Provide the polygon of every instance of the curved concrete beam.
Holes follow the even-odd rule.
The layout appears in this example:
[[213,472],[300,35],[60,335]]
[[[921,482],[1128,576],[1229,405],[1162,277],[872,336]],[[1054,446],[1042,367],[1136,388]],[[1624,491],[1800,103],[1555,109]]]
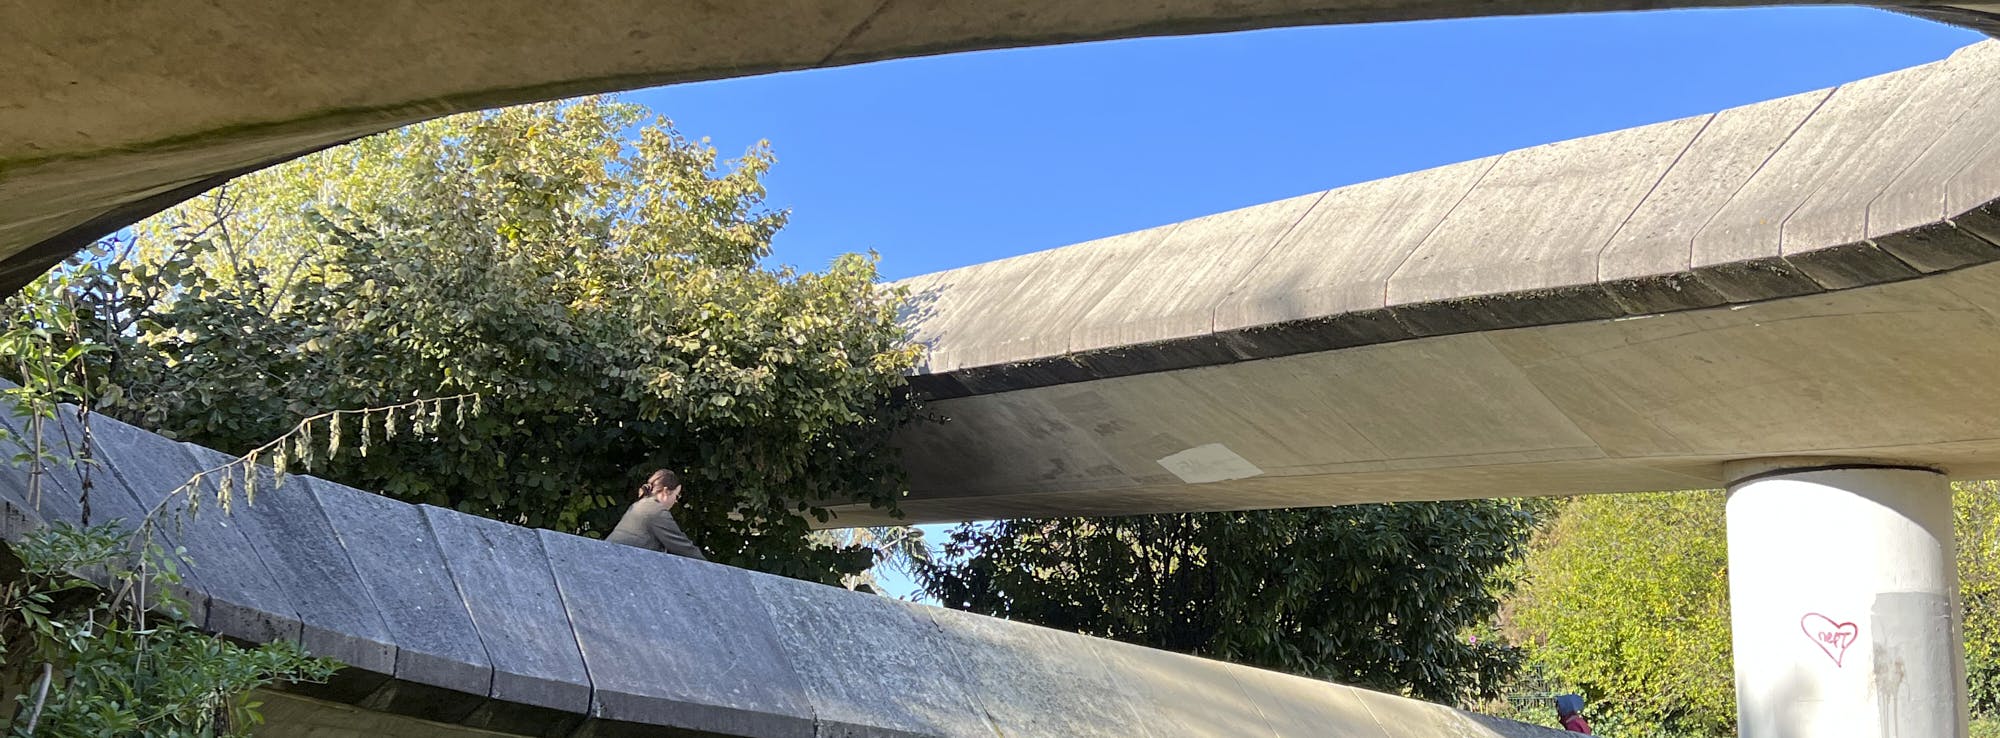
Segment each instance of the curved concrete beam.
[[[311,652],[350,664],[332,682],[270,695],[260,736],[327,738],[520,735],[541,737],[674,735],[751,738],[991,738],[1221,738],[1343,735],[1358,738],[1555,738],[1563,733],[1373,692],[916,604],[399,502],[308,477],[293,477],[281,488],[267,479],[255,503],[226,512],[213,508],[156,532],[165,548],[185,547],[196,566],[183,595],[199,605],[192,622],[209,631],[250,642],[296,638]],[[94,522],[137,519],[195,471],[225,462],[217,453],[95,417]],[[59,467],[44,477],[39,501],[30,499],[27,472],[0,465],[0,549],[48,521],[80,522],[76,471]],[[19,432],[19,419],[0,417],[0,424]]]
[[[1150,35],[1199,33],[1275,26],[1661,7],[1655,0],[1388,0],[1171,0],[1131,3],[1042,0],[767,0],[749,3],[659,3],[648,0],[594,0],[555,4],[525,0],[457,0],[428,3],[205,1],[150,2],[12,3],[0,13],[0,138],[0,293],[8,293],[91,240],[244,172],[367,134],[445,114],[595,92],[946,52]],[[1969,26],[1991,23],[1992,16],[1979,6],[1891,6]],[[1754,0],[1670,0],[1670,6],[1757,5]]]
[[2000,413],[2000,392],[1960,367],[2000,347],[1989,295],[2000,261],[2000,42],[1982,42],[1935,63],[1767,103],[1522,150],[1065,248],[914,278],[907,325],[931,349],[927,371],[913,379],[950,423],[913,426],[902,441],[914,488],[904,507],[917,520],[1179,511],[1720,486],[1722,460],[1769,455],[1882,455],[1941,463],[1970,476],[2000,472],[2000,438],[1982,420]]

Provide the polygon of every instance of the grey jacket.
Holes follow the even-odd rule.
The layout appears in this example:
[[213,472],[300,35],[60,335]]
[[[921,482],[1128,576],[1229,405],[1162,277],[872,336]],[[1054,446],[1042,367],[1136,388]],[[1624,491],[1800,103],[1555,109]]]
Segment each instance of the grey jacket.
[[677,525],[666,505],[649,496],[634,503],[624,515],[606,541],[679,555],[706,561],[705,557]]

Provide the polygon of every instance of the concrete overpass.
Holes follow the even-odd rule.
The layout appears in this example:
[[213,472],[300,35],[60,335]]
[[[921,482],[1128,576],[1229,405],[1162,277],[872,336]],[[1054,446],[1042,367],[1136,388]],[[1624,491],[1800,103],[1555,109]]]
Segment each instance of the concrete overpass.
[[[1728,485],[1739,701],[1745,737],[1966,735],[1947,475],[2000,476],[2000,433],[1988,429],[2000,402],[1983,364],[1999,347],[2000,52],[1989,42],[1938,63],[1784,100],[1532,149],[915,280],[912,330],[933,348],[931,367],[914,381],[951,420],[907,435],[917,519],[1120,513]],[[209,561],[193,590],[205,628],[250,641],[289,636],[355,665],[338,684],[281,705],[299,735],[448,734],[473,730],[592,735],[1212,735],[1264,734],[1500,735],[1516,729],[1412,704],[866,598],[811,604],[840,594],[402,505],[310,482],[270,503],[315,506],[190,527],[186,545]],[[1651,0],[1168,0],[1144,4],[998,0],[844,0],[711,5],[602,0],[567,4],[451,1],[427,4],[209,2],[34,4],[0,6],[0,161],[0,287],[10,291],[93,239],[237,174],[389,127],[455,112],[597,91],[969,49],[1302,24],[1662,7]],[[185,477],[201,454],[109,423],[107,450],[130,512]],[[940,675],[910,692],[854,679],[839,649],[858,645]],[[1906,12],[1995,31],[1996,5],[1896,5]],[[10,531],[59,515],[17,497],[5,506]],[[492,589],[506,575],[522,575],[526,594]],[[703,592],[736,592],[761,606],[701,597]],[[604,581],[638,582],[629,593],[591,588]],[[661,611],[705,629],[666,629]]]
[[1727,462],[1773,456],[1888,457],[1941,466],[1963,477],[2000,477],[2000,387],[1984,371],[2000,347],[2000,42],[1986,41],[1941,61],[1841,86],[1701,116],[1541,146],[1086,243],[910,279],[906,323],[931,352],[915,383],[948,422],[913,425],[902,440],[913,487],[903,506],[915,521],[1280,507],[1402,500],[1723,487]]
[[1742,735],[1752,738],[1965,736],[1967,700],[1948,477],[2000,477],[2000,388],[1988,371],[2000,340],[2000,46],[1989,40],[1931,64],[1766,103],[1529,149],[910,280],[905,322],[930,357],[913,381],[943,421],[912,425],[902,436],[912,520],[1144,513],[1728,486],[1734,654]]
[[[612,0],[548,3],[529,0],[458,0],[424,3],[228,0],[148,2],[21,0],[0,6],[0,124],[0,292],[11,292],[61,258],[103,235],[241,173],[357,137],[445,114],[595,92],[938,53],[1150,35],[1181,34],[1296,25],[1544,13],[1773,4],[1768,0],[1169,0],[1141,3],[1046,0],[764,0],[723,4]],[[1998,28],[1994,5],[1889,1],[1884,7],[1990,30]]]
[[[1554,738],[1559,732],[1358,689],[823,586],[400,502],[309,477],[293,477],[279,490],[266,479],[256,502],[225,514],[214,505],[159,531],[165,549],[184,546],[195,562],[182,589],[198,628],[251,643],[287,638],[350,665],[331,682],[267,694],[265,736],[384,738],[497,736],[716,736],[746,738],[1175,738],[1179,737]],[[137,521],[170,490],[228,457],[97,416],[92,522]],[[0,466],[0,547],[51,521],[79,522],[79,479],[73,471],[56,469],[32,499],[25,469]],[[56,447],[82,433],[70,418],[67,437],[50,428],[44,437]],[[18,417],[0,423],[23,432]]]

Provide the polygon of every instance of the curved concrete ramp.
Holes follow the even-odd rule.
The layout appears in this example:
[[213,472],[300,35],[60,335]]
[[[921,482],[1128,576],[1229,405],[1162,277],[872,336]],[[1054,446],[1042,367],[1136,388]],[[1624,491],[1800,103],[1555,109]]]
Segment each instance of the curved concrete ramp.
[[[265,482],[256,502],[226,514],[214,507],[160,534],[166,547],[184,546],[196,563],[183,591],[201,628],[248,642],[297,638],[308,650],[351,664],[332,683],[268,696],[269,736],[724,736],[746,738],[992,738],[1141,738],[1341,735],[1362,738],[1554,738],[1559,732],[1475,715],[1402,698],[745,571],[396,501],[308,477],[291,477],[282,489]],[[227,457],[99,417],[92,420],[98,460],[90,501],[95,521],[140,519],[169,489]],[[80,478],[57,469],[34,500],[24,471],[0,470],[0,544],[48,521],[78,521]]]
[[[1136,36],[1193,33],[1321,23],[1346,23],[1493,15],[1763,4],[1746,0],[1505,0],[1496,3],[1465,0],[1167,0],[1143,3],[1036,0],[773,0],[742,3],[660,3],[647,0],[588,0],[555,4],[522,0],[452,0],[384,6],[369,3],[170,0],[143,4],[14,2],[0,11],[0,158],[0,294],[7,294],[90,241],[243,172],[367,134],[451,113],[595,92],[936,53]],[[1887,3],[1918,15],[1993,30],[1993,6]]]
[[914,488],[904,507],[918,520],[1183,511],[1720,486],[1723,460],[1776,455],[1879,456],[1944,465],[1965,476],[2000,474],[1999,391],[1975,368],[1999,353],[2000,165],[2000,42],[1986,41],[1941,61],[1841,86],[1702,116],[1541,146],[1045,252],[914,278],[906,325],[931,349],[926,370],[912,380],[951,422],[913,426],[902,441]]

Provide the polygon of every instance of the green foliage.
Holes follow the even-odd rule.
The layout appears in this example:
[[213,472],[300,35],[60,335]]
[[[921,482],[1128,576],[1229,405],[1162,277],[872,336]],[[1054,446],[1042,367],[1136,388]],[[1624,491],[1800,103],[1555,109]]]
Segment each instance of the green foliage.
[[[64,448],[50,448],[42,429],[57,418],[60,400],[94,394],[95,387],[87,359],[105,348],[83,333],[75,297],[105,275],[95,264],[73,259],[68,265],[34,282],[5,301],[5,318],[0,320],[0,373],[11,377],[16,385],[0,391],[0,401],[27,424],[25,436],[0,426],[0,448],[14,453],[6,461],[31,471],[28,493],[29,501],[38,503],[45,470],[54,465],[73,467],[88,460],[88,450],[75,438]],[[87,496],[80,502],[87,515],[91,504]],[[87,479],[91,470],[87,464],[80,471]]]
[[1518,664],[1518,651],[1497,641],[1469,639],[1467,630],[1492,616],[1498,605],[1494,573],[1524,548],[1534,516],[1518,505],[1499,501],[1358,505],[1333,508],[1068,520],[1014,520],[957,527],[937,558],[915,563],[924,590],[947,606],[1144,645],[1446,701],[1492,695]]
[[12,698],[10,735],[49,738],[116,736],[190,737],[247,736],[260,721],[251,690],[285,681],[324,681],[337,666],[331,661],[307,657],[293,644],[282,641],[249,650],[201,633],[175,619],[183,606],[167,594],[184,562],[133,540],[115,527],[76,528],[57,526],[37,531],[12,548],[19,566],[0,591],[0,680]]
[[[1607,734],[1642,736],[1733,736],[1735,711],[1728,597],[1724,493],[1712,491],[1588,496],[1566,502],[1557,518],[1539,533],[1523,566],[1520,584],[1507,604],[1515,637],[1529,646],[1531,663],[1547,669],[1561,687],[1582,692],[1591,701],[1591,718]],[[2000,718],[2000,485],[1989,482],[1955,484],[1954,507],[1972,713]]]
[[2000,738],[2000,715],[1976,717],[1971,720],[1969,738]]
[[96,258],[112,275],[73,292],[87,315],[82,327],[115,348],[98,363],[116,391],[101,406],[123,420],[241,455],[315,412],[477,392],[485,406],[467,418],[434,418],[435,437],[416,442],[396,427],[337,420],[348,443],[319,473],[354,486],[524,524],[589,534],[607,532],[651,467],[682,470],[689,491],[676,515],[713,560],[827,583],[865,569],[873,555],[865,545],[832,546],[807,538],[808,519],[850,500],[891,507],[902,489],[888,434],[913,414],[902,377],[917,357],[894,323],[896,296],[877,288],[873,259],[851,255],[814,274],[761,265],[786,214],[765,209],[760,178],[774,160],[761,147],[730,163],[632,105],[592,99],[453,117],[383,134],[244,178],[139,225],[131,239],[102,243]]
[[1594,495],[1568,501],[1553,522],[1541,533],[1523,565],[1523,577],[1510,604],[1514,626],[1522,632],[1536,662],[1549,666],[1558,681],[1588,698],[1592,720],[1624,728],[1622,734],[1726,735],[1733,731],[1735,712],[1730,640],[1724,498],[1721,492]]
[[[1973,714],[2000,720],[2000,483],[1988,481],[1955,485],[1954,514],[1963,610],[1968,678],[1970,683],[1969,706]],[[1995,725],[1994,737],[2000,738],[2000,725]]]

